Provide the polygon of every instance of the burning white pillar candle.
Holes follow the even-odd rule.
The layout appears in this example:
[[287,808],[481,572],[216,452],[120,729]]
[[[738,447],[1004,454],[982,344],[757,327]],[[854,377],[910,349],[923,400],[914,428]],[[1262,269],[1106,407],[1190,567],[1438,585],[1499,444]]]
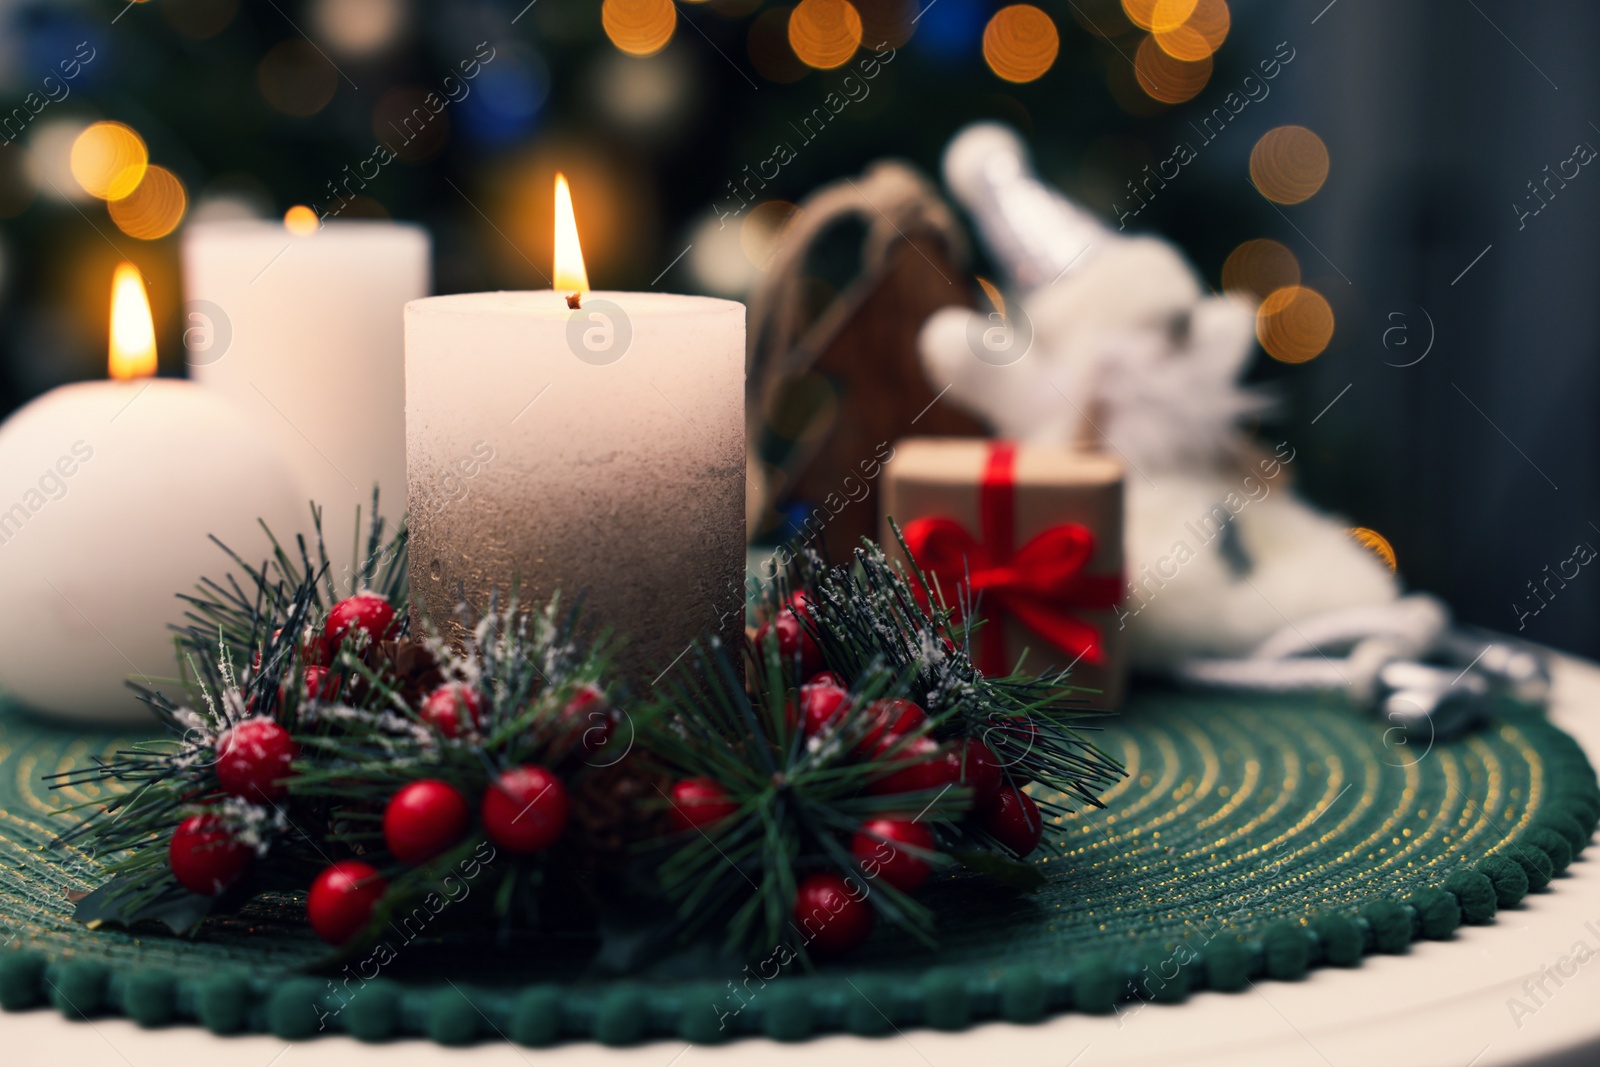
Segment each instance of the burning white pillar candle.
[[256,519],[284,529],[306,514],[305,491],[272,445],[240,427],[240,412],[222,398],[188,381],[153,378],[157,356],[149,307],[137,270],[123,263],[114,282],[110,370],[113,380],[80,382],[59,387],[29,403],[0,426],[0,587],[6,599],[0,617],[0,688],[33,709],[64,718],[139,721],[149,714],[123,684],[127,678],[154,689],[178,674],[169,624],[181,621],[184,609],[176,594],[192,592],[202,576],[219,577],[234,566],[206,536],[213,533],[247,559],[263,559],[269,548]]
[[496,587],[504,595],[517,580],[523,606],[540,605],[558,588],[565,599],[583,593],[587,619],[629,635],[623,668],[647,682],[684,652],[693,638],[717,633],[736,655],[743,631],[744,517],[744,306],[704,297],[650,293],[588,292],[564,180],[558,179],[555,290],[466,294],[414,301],[406,306],[407,452],[412,529],[411,551],[413,602],[448,633],[458,604],[467,603],[469,625]]
[[[317,227],[309,210],[295,209],[287,219],[293,224],[304,211],[306,227],[254,220],[201,223],[186,230],[182,249],[188,320],[185,335],[193,379],[224,395],[251,415],[263,436],[281,450],[322,509],[325,540],[341,589],[349,582],[358,505],[366,522],[375,482],[381,490],[381,512],[395,520],[406,510],[402,307],[430,290],[429,239],[419,226],[370,221],[334,222]],[[288,533],[310,533],[308,518]]]

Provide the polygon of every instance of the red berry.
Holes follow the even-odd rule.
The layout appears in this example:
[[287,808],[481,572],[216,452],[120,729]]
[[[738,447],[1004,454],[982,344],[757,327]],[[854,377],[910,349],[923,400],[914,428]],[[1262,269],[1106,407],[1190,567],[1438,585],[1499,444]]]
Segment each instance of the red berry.
[[723,788],[711,779],[702,777],[677,781],[671,788],[671,820],[678,831],[708,827],[732,815],[738,808]]
[[[336,696],[338,688],[337,679],[330,678],[328,668],[317,665],[310,665],[304,668],[303,681],[303,699],[332,699]],[[284,703],[287,699],[286,688],[279,687],[279,703]]]
[[812,675],[804,684],[805,687],[825,686],[843,690],[848,688],[837,675],[829,671],[822,671]]
[[975,808],[984,809],[992,805],[999,794],[1003,783],[1003,775],[1000,763],[992,750],[980,740],[968,739],[962,748],[956,749],[950,756],[956,763],[960,783],[972,789]]
[[874,795],[889,795],[942,789],[959,781],[959,767],[933,738],[919,737],[906,742],[887,754],[900,767],[886,776],[869,784],[866,791]]
[[801,687],[799,694],[800,722],[803,733],[809,736],[819,736],[832,727],[840,720],[851,705],[851,696],[845,689],[829,684],[817,684],[813,682]]
[[794,908],[794,919],[810,945],[824,955],[838,955],[853,949],[866,940],[872,929],[873,917],[871,906],[867,903],[865,887],[853,878],[847,879],[833,872],[824,872],[808,876],[799,886]]
[[287,794],[286,780],[291,774],[291,763],[298,750],[287,731],[269,718],[253,718],[244,721],[224,732],[217,740],[215,771],[222,790],[227,794],[253,801],[272,802]]
[[901,699],[885,699],[875,701],[868,705],[863,715],[868,729],[857,744],[856,751],[858,755],[866,756],[880,754],[897,741],[899,737],[918,731],[928,720],[924,711],[912,701]]
[[370,593],[362,593],[338,602],[330,611],[324,627],[324,643],[326,651],[330,656],[338,651],[347,638],[363,633],[367,640],[378,641],[393,635],[396,615],[395,609],[384,597]]
[[243,872],[253,858],[253,851],[222,826],[218,817],[207,815],[197,815],[184,819],[173,833],[168,850],[169,865],[178,883],[195,894],[209,896],[217,894]]
[[934,851],[934,839],[928,827],[920,822],[891,819],[875,819],[864,824],[852,839],[851,851],[869,879],[875,877],[902,891],[911,892],[924,883],[932,870],[927,861],[905,850],[896,848],[894,842],[927,852]]
[[336,945],[344,944],[361,931],[370,920],[373,909],[387,890],[387,883],[371,865],[357,861],[344,861],[325,868],[312,883],[307,900],[307,917],[315,932],[326,942]]
[[579,687],[561,712],[564,727],[560,738],[569,746],[581,746],[586,752],[593,754],[603,748],[610,739],[614,727],[609,703],[602,689],[592,684],[586,684]]
[[452,683],[437,687],[425,700],[419,712],[420,718],[433,726],[447,738],[456,738],[460,733],[464,723],[475,731],[481,724],[482,701],[477,690],[467,685]]
[[1019,857],[1025,857],[1037,847],[1042,837],[1042,820],[1038,807],[1028,795],[1015,787],[1009,787],[1002,790],[989,808],[981,813],[984,829]]
[[334,649],[328,646],[322,634],[313,632],[306,635],[303,644],[299,647],[302,660],[309,664],[326,665],[331,662]]
[[[791,594],[786,603],[784,613],[797,615],[809,621],[814,621],[814,615],[811,610],[811,601],[809,595],[803,591],[796,591]],[[807,673],[816,673],[815,670]]]
[[495,844],[517,853],[537,852],[553,844],[562,834],[568,821],[569,803],[567,791],[561,779],[541,766],[519,766],[503,772],[485,794],[481,806],[481,814],[487,834]]
[[807,594],[797,591],[778,610],[773,618],[758,629],[757,641],[764,644],[769,633],[775,633],[780,654],[785,660],[799,659],[802,674],[808,676],[819,671],[823,663],[821,651],[806,628],[800,623],[800,618],[812,619]]
[[403,787],[391,798],[384,812],[383,829],[385,842],[390,852],[405,864],[418,865],[442,853],[464,837],[470,824],[470,812],[466,800],[458,790],[443,781],[428,779],[413,782]]
[[336,683],[328,677],[329,673],[327,668],[319,665],[312,665],[305,668],[303,677],[305,694],[309,698],[332,698],[337,688]]

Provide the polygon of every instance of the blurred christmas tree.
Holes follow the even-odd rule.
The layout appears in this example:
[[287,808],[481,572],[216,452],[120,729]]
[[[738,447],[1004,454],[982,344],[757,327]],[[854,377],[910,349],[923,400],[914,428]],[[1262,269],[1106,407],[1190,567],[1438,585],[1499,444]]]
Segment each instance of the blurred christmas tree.
[[[743,294],[796,201],[816,185],[893,154],[935,173],[941,146],[960,125],[985,116],[1014,124],[1033,142],[1042,172],[1111,219],[1189,119],[1178,105],[1237,80],[1220,48],[1230,29],[1226,0],[1092,0],[1003,7],[992,0],[802,0],[795,5],[747,0],[472,0],[453,4],[390,0],[291,0],[254,6],[231,0],[58,0],[0,4],[0,116],[5,118],[0,174],[0,410],[8,410],[58,382],[102,374],[106,282],[117,259],[133,259],[151,282],[165,373],[181,373],[183,314],[176,248],[183,223],[235,214],[278,216],[295,204],[336,216],[417,219],[434,232],[438,291],[547,286],[551,176],[558,167],[572,176],[591,277],[598,286]],[[1251,199],[1235,168],[1220,177],[1204,167],[1152,201],[1136,222],[1177,238],[1211,277],[1265,207],[1222,213],[1216,203]]]

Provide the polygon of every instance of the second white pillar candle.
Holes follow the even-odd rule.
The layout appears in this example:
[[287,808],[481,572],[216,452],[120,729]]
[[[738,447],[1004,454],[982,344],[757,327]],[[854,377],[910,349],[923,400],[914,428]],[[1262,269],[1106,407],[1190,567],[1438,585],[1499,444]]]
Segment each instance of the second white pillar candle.
[[[393,522],[406,512],[401,314],[404,303],[430,290],[429,238],[420,226],[375,221],[333,222],[308,235],[292,235],[281,223],[247,220],[197,224],[185,233],[183,248],[186,299],[185,336],[193,379],[226,396],[254,419],[254,431],[279,448],[323,510],[323,529],[340,595],[355,592],[356,537],[364,534],[375,482],[381,490],[381,510]],[[273,530],[292,554],[294,533],[311,533],[307,507],[299,528]],[[233,545],[248,558],[262,550],[259,543]],[[358,531],[355,520],[358,506],[364,519]]]

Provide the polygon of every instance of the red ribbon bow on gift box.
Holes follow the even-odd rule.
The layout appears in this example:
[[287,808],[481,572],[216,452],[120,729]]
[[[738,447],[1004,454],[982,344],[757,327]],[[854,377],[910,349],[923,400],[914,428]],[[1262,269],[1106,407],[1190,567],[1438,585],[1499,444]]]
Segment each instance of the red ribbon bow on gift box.
[[954,520],[940,515],[915,519],[902,529],[906,545],[918,566],[947,590],[964,585],[981,597],[987,624],[980,629],[979,668],[988,676],[1007,674],[1003,619],[1009,614],[1070,656],[1098,665],[1105,660],[1101,629],[1072,615],[1074,609],[1110,609],[1122,599],[1121,576],[1094,576],[1081,573],[1096,549],[1093,531],[1079,523],[1064,523],[1046,528],[1015,551],[1015,443],[995,442],[990,447],[979,495],[981,542]]

